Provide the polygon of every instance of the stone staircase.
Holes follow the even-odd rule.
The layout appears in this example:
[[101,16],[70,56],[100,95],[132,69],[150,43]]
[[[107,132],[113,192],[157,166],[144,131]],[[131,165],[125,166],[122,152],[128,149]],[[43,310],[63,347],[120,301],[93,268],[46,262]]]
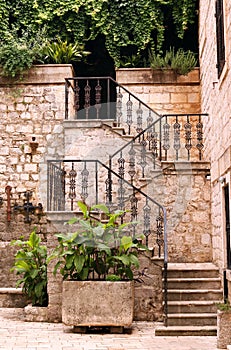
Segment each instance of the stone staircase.
[[217,267],[211,263],[169,263],[168,268],[168,327],[161,326],[163,325],[157,327],[155,334],[160,336],[194,335],[216,335],[217,327],[216,328],[217,322],[216,304],[222,300],[223,294],[221,287],[221,281],[219,276]]

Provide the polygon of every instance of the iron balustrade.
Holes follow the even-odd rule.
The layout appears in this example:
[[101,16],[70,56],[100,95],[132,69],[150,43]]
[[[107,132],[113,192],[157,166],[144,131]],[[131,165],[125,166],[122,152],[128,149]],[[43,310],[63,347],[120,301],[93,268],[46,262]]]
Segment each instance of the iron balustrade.
[[204,144],[203,143],[203,126],[202,119],[206,114],[170,114],[162,116],[133,138],[109,157],[109,165],[111,169],[118,169],[117,172],[124,178],[132,184],[138,183],[140,179],[149,178],[151,170],[161,169],[161,161],[168,161],[172,162],[179,161],[193,161],[202,160]]
[[143,131],[143,130],[160,116],[157,113],[128,90],[110,77],[75,77],[73,78],[66,78],[65,93],[65,120],[82,119],[86,120],[93,119],[109,119],[114,121],[114,126],[123,128],[126,135],[136,135]]
[[203,146],[203,126],[202,119],[205,114],[170,114],[161,116],[133,94],[110,77],[76,77],[66,79],[65,98],[65,120],[81,119],[92,120],[112,120],[114,128],[119,128],[123,135],[131,136],[131,140],[109,157],[109,167],[97,160],[82,160],[48,161],[48,201],[47,205],[49,211],[76,211],[77,200],[82,200],[88,204],[105,203],[112,209],[129,209],[130,221],[138,220],[139,224],[133,225],[133,235],[136,231],[143,232],[146,238],[146,244],[152,244],[155,248],[155,254],[164,257],[163,287],[164,291],[164,307],[165,325],[167,325],[168,306],[167,301],[167,248],[166,209],[137,187],[139,178],[148,178],[151,169],[161,169],[161,161],[202,160]]

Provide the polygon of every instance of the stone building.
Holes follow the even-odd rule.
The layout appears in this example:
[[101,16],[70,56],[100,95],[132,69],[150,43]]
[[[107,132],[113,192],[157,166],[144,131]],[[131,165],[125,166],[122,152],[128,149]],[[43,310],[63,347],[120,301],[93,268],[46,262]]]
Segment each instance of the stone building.
[[[37,66],[32,69],[19,81],[11,81],[0,78],[0,247],[0,306],[24,305],[20,292],[14,289],[16,277],[8,271],[12,265],[15,248],[10,245],[10,241],[23,235],[27,237],[34,226],[50,250],[55,244],[54,234],[65,229],[64,222],[76,212],[76,201],[83,198],[89,204],[114,199],[119,207],[127,205],[140,224],[140,228],[149,239],[150,254],[142,259],[141,268],[148,268],[145,283],[136,286],[135,318],[139,320],[161,321],[168,316],[168,331],[189,331],[188,326],[195,326],[191,333],[215,334],[216,328],[216,303],[230,294],[230,197],[229,193],[231,150],[230,137],[229,90],[230,74],[229,65],[231,4],[224,0],[223,22],[222,12],[214,18],[215,5],[206,0],[200,3],[199,39],[200,43],[200,67],[186,76],[177,76],[171,72],[154,72],[150,69],[121,69],[117,71],[117,81],[97,79],[81,81],[74,78],[71,65]],[[52,275],[52,266],[48,266],[49,306],[41,318],[52,321],[61,321],[62,289],[62,280]],[[162,267],[168,268],[168,284],[162,284]],[[222,4],[222,0],[217,0],[217,12]],[[42,213],[36,208],[40,202],[43,208]],[[173,329],[177,324],[181,330]],[[216,18],[218,34],[216,38]],[[161,293],[163,285],[166,293]]]
[[200,1],[199,21],[200,65],[201,95],[201,109],[208,114],[204,127],[205,135],[205,157],[210,161],[211,167],[211,211],[213,260],[219,268],[221,273],[224,273],[224,287],[225,297],[229,296],[229,300],[231,300],[231,274],[230,276],[231,262],[230,216],[231,146],[231,98],[230,94],[231,76],[231,4],[229,0],[206,1]]

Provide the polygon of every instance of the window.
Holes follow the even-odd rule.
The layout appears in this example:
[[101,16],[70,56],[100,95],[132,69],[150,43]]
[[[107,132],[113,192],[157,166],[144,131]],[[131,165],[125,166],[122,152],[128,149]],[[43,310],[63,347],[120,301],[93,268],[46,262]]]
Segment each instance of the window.
[[218,76],[219,78],[221,74],[225,63],[225,51],[224,32],[224,19],[223,4],[223,0],[216,0],[216,27],[217,47],[217,62]]

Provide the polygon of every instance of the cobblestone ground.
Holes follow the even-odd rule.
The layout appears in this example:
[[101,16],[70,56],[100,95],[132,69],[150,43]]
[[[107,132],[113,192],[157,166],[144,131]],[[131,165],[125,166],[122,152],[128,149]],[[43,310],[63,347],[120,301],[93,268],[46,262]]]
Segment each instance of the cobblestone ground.
[[140,322],[134,323],[130,334],[82,334],[72,333],[71,329],[65,327],[61,324],[24,322],[23,317],[22,310],[18,309],[0,309],[0,349],[9,350],[38,350],[42,349],[65,350],[135,350],[139,349],[146,350],[216,350],[216,337],[209,336],[207,337],[155,337],[155,325],[152,323]]

